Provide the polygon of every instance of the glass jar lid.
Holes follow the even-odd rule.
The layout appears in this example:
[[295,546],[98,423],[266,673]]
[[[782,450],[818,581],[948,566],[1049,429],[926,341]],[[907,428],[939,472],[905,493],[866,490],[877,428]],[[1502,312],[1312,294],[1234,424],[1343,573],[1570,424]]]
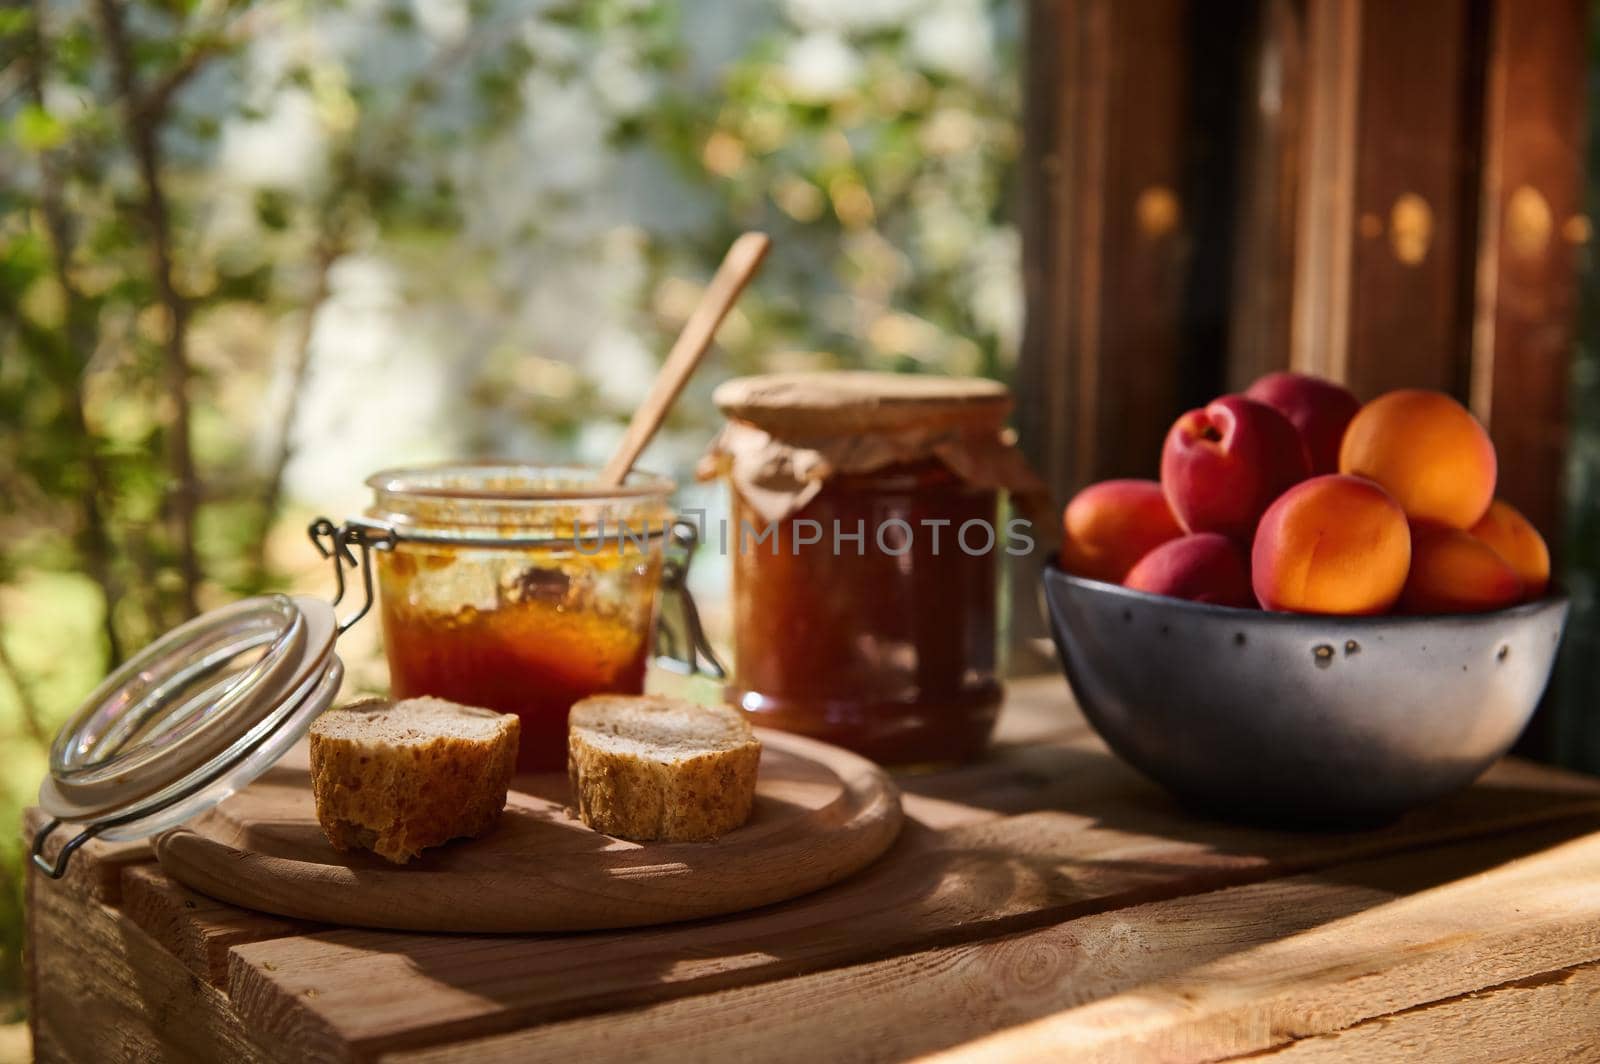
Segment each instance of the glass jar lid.
[[[49,774],[39,790],[39,805],[54,819],[34,838],[33,859],[49,876],[59,877],[71,853],[87,839],[127,840],[147,837],[200,813],[261,774],[307,731],[311,722],[336,696],[344,671],[333,647],[340,627],[331,604],[306,596],[269,595],[248,599],[204,614],[167,633],[108,676],[58,734],[50,750]],[[42,856],[46,839],[63,821],[83,826],[50,862]]]

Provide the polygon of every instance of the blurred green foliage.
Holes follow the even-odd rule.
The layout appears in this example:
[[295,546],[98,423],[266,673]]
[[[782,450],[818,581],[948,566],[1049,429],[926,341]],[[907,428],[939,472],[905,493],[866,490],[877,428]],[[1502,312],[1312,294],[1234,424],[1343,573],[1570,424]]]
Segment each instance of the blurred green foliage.
[[[290,581],[303,509],[328,504],[318,484],[356,485],[371,463],[445,451],[517,453],[590,462],[607,450],[648,372],[734,233],[767,228],[778,249],[724,332],[718,377],[734,370],[838,364],[1000,374],[1014,355],[1021,321],[1015,232],[1003,222],[1018,139],[1014,4],[963,0],[794,0],[781,6],[653,0],[36,0],[0,9],[0,611],[0,825],[0,956],[0,1022],[18,1007],[20,847],[13,827],[37,788],[49,735],[110,666],[195,610]],[[696,382],[661,444],[659,462],[682,469],[712,425],[708,382]]]

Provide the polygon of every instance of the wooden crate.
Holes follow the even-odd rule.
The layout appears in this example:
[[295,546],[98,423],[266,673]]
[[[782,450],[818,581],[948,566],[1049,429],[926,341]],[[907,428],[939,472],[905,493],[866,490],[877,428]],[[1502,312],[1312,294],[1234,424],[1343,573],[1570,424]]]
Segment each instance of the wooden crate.
[[1197,819],[1113,758],[1078,717],[1058,678],[1015,684],[994,756],[977,766],[902,779],[910,824],[890,855],[867,872],[818,895],[736,917],[632,932],[520,937],[404,934],[306,925],[220,905],[167,879],[141,846],[87,846],[65,881],[28,880],[28,949],[34,1034],[40,1060],[898,1060],[938,1050],[973,1059],[1045,1056],[1076,1060],[1355,1059],[1597,1059],[1600,1048],[1600,781],[1507,760],[1469,791],[1379,830],[1295,835]]

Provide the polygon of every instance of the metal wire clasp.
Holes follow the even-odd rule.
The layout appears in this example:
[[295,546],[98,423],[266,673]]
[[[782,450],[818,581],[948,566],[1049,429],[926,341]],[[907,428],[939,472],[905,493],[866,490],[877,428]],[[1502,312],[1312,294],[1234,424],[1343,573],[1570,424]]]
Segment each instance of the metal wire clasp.
[[50,879],[55,880],[62,878],[74,852],[97,835],[103,825],[89,825],[63,845],[53,862],[44,856],[45,841],[64,823],[59,819],[53,818],[36,833],[32,843],[30,855],[33,864]]
[[727,674],[704,631],[695,602],[687,586],[688,573],[699,539],[698,525],[679,517],[673,523],[668,535],[662,572],[662,591],[672,593],[679,603],[686,645],[686,654],[680,654],[677,635],[667,624],[658,622],[655,635],[656,665],[683,675],[703,674],[719,680],[725,679]]
[[[323,558],[332,560],[335,577],[335,593],[331,601],[336,607],[342,600],[346,591],[345,568],[358,569],[362,578],[363,601],[359,611],[339,622],[338,630],[341,635],[359,621],[371,610],[375,600],[372,570],[371,550],[392,551],[398,539],[393,529],[379,522],[354,517],[339,526],[326,517],[318,517],[308,528],[309,538]],[[352,546],[360,548],[359,562],[353,550]]]

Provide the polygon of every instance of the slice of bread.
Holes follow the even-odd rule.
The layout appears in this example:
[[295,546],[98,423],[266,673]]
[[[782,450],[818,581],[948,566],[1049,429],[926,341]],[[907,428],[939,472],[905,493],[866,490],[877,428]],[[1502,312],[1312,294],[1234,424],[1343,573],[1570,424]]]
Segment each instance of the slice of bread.
[[713,839],[745,823],[753,807],[761,745],[744,716],[728,705],[707,706],[665,697],[603,695],[579,701],[570,712],[567,766],[578,816],[592,829],[608,835],[638,841],[700,841]]
[[399,701],[371,700],[324,712],[310,727],[310,758],[313,790],[319,822],[330,843],[338,850],[368,849],[394,863],[405,863],[427,848],[461,837],[477,837],[491,828],[503,810],[518,751],[519,718],[429,697]]

